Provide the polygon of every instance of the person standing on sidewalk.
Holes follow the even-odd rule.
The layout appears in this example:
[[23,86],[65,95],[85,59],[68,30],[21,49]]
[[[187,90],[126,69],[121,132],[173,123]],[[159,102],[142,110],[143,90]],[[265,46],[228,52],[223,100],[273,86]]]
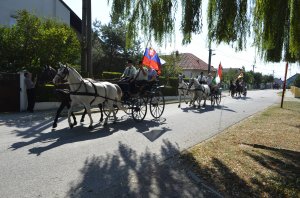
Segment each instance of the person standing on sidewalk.
[[25,72],[24,74],[25,78],[25,82],[27,95],[27,102],[28,100],[27,111],[28,111],[32,113],[33,113],[33,111],[35,103],[35,87],[37,79],[36,76],[34,80],[32,80],[32,74],[28,72]]

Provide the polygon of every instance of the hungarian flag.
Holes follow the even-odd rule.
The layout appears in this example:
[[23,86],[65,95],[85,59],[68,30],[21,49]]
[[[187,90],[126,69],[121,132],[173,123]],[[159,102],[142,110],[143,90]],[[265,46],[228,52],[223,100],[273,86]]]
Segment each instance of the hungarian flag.
[[218,68],[218,69],[216,73],[216,75],[213,81],[214,81],[215,84],[219,84],[221,82],[222,76],[222,68],[221,61]]
[[142,64],[152,68],[156,70],[158,74],[159,76],[161,72],[161,64],[160,59],[158,55],[154,49],[152,48],[146,48],[145,51],[142,61]]

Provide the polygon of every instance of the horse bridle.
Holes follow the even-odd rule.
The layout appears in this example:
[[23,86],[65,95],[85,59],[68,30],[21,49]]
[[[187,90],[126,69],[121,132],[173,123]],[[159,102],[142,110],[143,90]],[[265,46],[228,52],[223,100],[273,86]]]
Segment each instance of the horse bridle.
[[69,75],[69,71],[67,66],[65,66],[63,71],[62,74],[64,75],[62,75],[58,73],[56,74],[61,80],[65,80],[65,78]]

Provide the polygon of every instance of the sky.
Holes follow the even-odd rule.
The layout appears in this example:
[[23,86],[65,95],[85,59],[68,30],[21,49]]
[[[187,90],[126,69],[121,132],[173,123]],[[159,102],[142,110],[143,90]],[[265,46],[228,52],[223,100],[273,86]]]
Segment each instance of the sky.
[[[254,66],[254,72],[260,72],[264,75],[274,75],[274,77],[284,79],[286,62],[274,63],[266,63],[260,60],[259,56],[255,54],[255,49],[250,46],[252,41],[248,39],[247,44],[247,49],[240,52],[236,52],[235,49],[230,46],[222,44],[218,45],[212,44],[211,48],[214,54],[211,58],[211,65],[217,68],[220,63],[222,64],[223,68],[241,68],[243,65],[247,71],[253,70],[253,64]],[[195,55],[199,58],[208,63],[208,48],[207,39],[206,18],[207,0],[203,0],[203,9],[202,13],[203,19],[203,29],[201,34],[193,35],[192,41],[189,45],[181,46],[182,36],[179,29],[179,24],[181,20],[181,11],[179,7],[176,15],[175,34],[176,35],[174,41],[170,43],[163,44],[163,46],[159,46],[152,42],[151,45],[159,54],[167,54],[177,50],[181,53],[191,53]],[[102,22],[102,24],[106,24],[110,22],[110,5],[107,4],[107,0],[91,0],[92,6],[92,21],[96,20],[96,19]],[[82,18],[82,0],[62,0],[81,18]],[[297,73],[300,73],[300,64],[289,64],[289,70],[288,68],[287,79]],[[141,47],[150,47],[145,44]]]

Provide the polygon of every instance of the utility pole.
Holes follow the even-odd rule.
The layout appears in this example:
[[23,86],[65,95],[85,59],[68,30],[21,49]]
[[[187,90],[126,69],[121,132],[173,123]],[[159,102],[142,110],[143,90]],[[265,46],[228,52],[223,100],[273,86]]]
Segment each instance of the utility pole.
[[254,66],[253,64],[253,74],[254,72],[255,64]]
[[81,56],[81,68],[83,73],[87,73],[88,75],[88,77],[92,77],[93,73],[92,66],[91,44],[91,0],[82,0],[82,36],[81,51],[82,49]]
[[87,71],[87,61],[86,46],[86,38],[87,34],[86,29],[86,15],[87,9],[86,4],[86,0],[82,0],[82,25],[81,42],[81,71],[84,73],[88,72]]
[[211,63],[212,50],[213,49],[209,48],[209,54],[208,67],[208,73],[210,73]]
[[92,57],[92,30],[91,23],[92,25],[91,16],[91,0],[86,0],[87,2],[87,38],[87,63],[88,73],[88,77],[93,77]]

